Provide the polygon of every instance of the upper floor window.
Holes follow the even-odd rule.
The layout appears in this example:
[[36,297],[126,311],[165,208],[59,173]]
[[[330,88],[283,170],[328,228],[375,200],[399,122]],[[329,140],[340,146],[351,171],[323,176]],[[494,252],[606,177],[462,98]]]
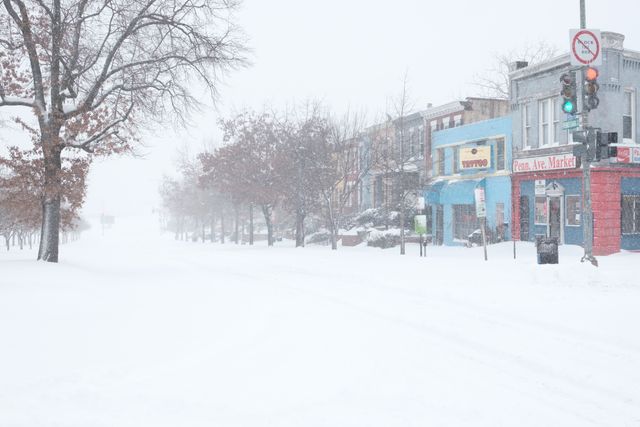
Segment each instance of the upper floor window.
[[423,127],[419,127],[418,130],[419,150],[418,154],[419,158],[423,158],[424,157],[425,145],[425,136]]
[[443,176],[445,172],[445,155],[443,147],[436,150],[437,160],[437,167],[436,169],[437,175]]
[[625,90],[624,95],[623,123],[623,142],[635,142],[635,107],[636,95],[634,91],[629,90]]
[[531,125],[530,108],[528,104],[524,104],[522,112],[522,139],[523,143],[522,145],[523,149],[531,148]]
[[456,174],[460,172],[459,164],[460,162],[459,152],[460,148],[458,147],[454,147],[453,150],[453,173]]
[[461,126],[462,124],[462,115],[455,115],[453,119],[454,121],[454,127]]
[[544,99],[539,101],[539,146],[542,147],[558,143],[559,139],[559,124],[558,97]]
[[500,138],[496,140],[495,151],[496,149],[496,170],[504,170],[505,168],[505,142],[504,138]]

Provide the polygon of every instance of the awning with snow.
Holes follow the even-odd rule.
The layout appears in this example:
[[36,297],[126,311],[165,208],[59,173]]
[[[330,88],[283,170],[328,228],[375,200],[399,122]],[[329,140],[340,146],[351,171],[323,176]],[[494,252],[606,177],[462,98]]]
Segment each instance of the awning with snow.
[[[444,181],[438,182],[433,185],[427,196],[428,201],[433,204],[474,204],[474,189],[483,181],[478,179],[474,179],[472,180],[466,180]],[[436,187],[437,184],[441,184],[440,186]]]

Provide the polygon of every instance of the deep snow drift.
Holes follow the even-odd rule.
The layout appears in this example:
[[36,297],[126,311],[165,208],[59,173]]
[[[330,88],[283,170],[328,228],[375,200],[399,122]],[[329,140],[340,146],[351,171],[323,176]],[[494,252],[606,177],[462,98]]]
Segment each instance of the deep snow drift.
[[101,237],[98,229],[62,248],[60,265],[33,262],[34,252],[0,252],[0,426],[581,426],[640,426],[640,305],[639,254],[626,253],[600,258],[600,268],[579,263],[581,248],[562,247],[558,266],[536,266],[532,244],[518,243],[518,259],[513,261],[511,243],[489,247],[489,262],[483,262],[481,248],[428,248],[428,258],[418,258],[415,245],[402,258],[396,249],[309,247],[295,250],[287,241],[271,248],[174,241],[170,235],[158,237],[155,220],[129,224],[121,223]]

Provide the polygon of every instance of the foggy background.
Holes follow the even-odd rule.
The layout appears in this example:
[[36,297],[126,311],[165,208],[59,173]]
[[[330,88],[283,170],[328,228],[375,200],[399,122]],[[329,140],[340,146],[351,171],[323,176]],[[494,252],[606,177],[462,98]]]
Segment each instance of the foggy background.
[[[388,100],[401,92],[403,75],[407,72],[409,94],[415,110],[425,109],[428,102],[437,105],[480,93],[473,78],[494,66],[496,54],[521,50],[523,46],[545,41],[558,48],[561,53],[568,51],[569,28],[579,28],[579,1],[540,0],[535,2],[498,0],[442,2],[409,0],[383,1],[355,1],[245,0],[236,20],[244,31],[250,47],[250,67],[225,75],[217,104],[192,117],[192,127],[172,130],[172,123],[144,136],[145,147],[140,149],[141,158],[115,157],[94,161],[89,177],[88,195],[82,216],[93,217],[103,212],[117,216],[150,213],[158,204],[158,187],[163,173],[172,174],[177,150],[187,144],[193,154],[201,151],[203,144],[220,140],[216,121],[244,108],[260,109],[265,104],[281,109],[308,99],[319,99],[334,112],[341,113],[348,108],[367,111],[369,123],[384,114]],[[640,51],[640,41],[637,30],[640,3],[636,0],[587,0],[587,27],[626,34],[625,47]]]

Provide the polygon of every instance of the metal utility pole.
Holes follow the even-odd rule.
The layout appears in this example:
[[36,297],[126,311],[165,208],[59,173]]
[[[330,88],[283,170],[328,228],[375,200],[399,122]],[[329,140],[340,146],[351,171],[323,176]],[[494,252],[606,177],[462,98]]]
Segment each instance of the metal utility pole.
[[[583,226],[584,254],[580,262],[588,261],[597,267],[597,261],[593,255],[593,214],[591,200],[591,172],[590,168],[591,162],[588,156],[587,150],[584,150],[581,156],[581,161],[583,172],[583,218],[584,222]],[[588,115],[588,109],[585,104],[584,89],[585,91],[585,66],[581,67],[582,84],[582,88],[581,92],[582,96],[582,126],[587,135],[587,140],[591,137],[590,133],[596,131],[589,128]],[[580,29],[586,29],[586,21],[585,0],[580,0]]]

